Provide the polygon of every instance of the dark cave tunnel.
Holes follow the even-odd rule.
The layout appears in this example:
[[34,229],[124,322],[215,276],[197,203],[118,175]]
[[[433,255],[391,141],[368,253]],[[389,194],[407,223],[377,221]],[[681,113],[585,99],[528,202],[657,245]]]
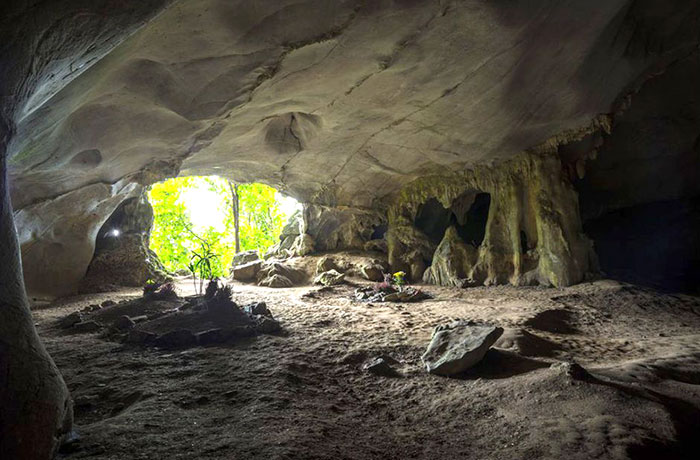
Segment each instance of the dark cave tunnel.
[[700,293],[700,94],[695,77],[700,70],[700,61],[697,57],[680,61],[663,74],[649,81],[641,92],[635,95],[630,108],[616,118],[613,132],[560,150],[563,161],[581,158],[580,151],[596,149],[597,155],[585,161],[585,176],[573,181],[578,194],[584,231],[592,240],[604,276],[661,290]]
[[491,194],[482,192],[478,193],[468,192],[454,200],[452,205],[448,210],[435,198],[431,198],[419,207],[414,223],[417,228],[427,235],[430,241],[436,245],[441,242],[447,229],[451,226],[455,226],[459,235],[464,242],[475,247],[480,246],[485,236],[491,200]]

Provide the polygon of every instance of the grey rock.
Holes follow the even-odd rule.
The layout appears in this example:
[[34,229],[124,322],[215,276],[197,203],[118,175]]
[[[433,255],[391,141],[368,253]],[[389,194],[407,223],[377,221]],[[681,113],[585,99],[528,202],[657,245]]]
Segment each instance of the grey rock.
[[117,303],[112,300],[107,300],[101,303],[101,307],[108,307],[116,305],[116,304]]
[[378,282],[383,280],[384,276],[383,269],[380,265],[376,264],[369,265],[365,265],[360,268],[360,273],[362,277],[368,280]]
[[592,378],[590,374],[587,370],[577,363],[572,361],[565,361],[561,362],[553,363],[550,367],[551,369],[564,375],[574,380],[586,380]]
[[324,256],[318,261],[316,269],[316,273],[317,275],[330,270],[335,270],[340,271],[340,270],[336,262],[333,258],[328,256]]
[[292,287],[294,285],[290,279],[282,275],[276,274],[268,277],[259,282],[259,286],[262,286],[276,288],[283,288]]
[[477,325],[464,321],[458,321],[436,327],[429,345],[421,359],[430,373],[446,376],[451,376],[462,373],[482,360],[488,350],[504,332],[500,327]]
[[265,316],[272,317],[272,314],[268,308],[265,302],[257,302],[244,306],[243,309],[247,314],[252,315],[260,315]]
[[318,275],[314,280],[314,284],[320,284],[325,286],[329,286],[338,285],[344,283],[345,279],[345,274],[340,273],[335,270],[329,270]]
[[364,370],[375,375],[386,377],[400,377],[403,375],[391,366],[395,365],[400,363],[389,356],[379,356],[367,362],[363,366],[363,370]]
[[231,265],[234,267],[237,266],[260,260],[259,254],[257,250],[250,250],[246,251],[240,252],[234,255]]
[[245,282],[254,281],[258,273],[262,267],[263,262],[259,260],[255,260],[241,265],[234,266],[231,271],[231,277],[236,280]]
[[270,334],[278,332],[281,330],[281,326],[279,322],[267,316],[258,315],[256,318],[256,330],[261,333],[266,334]]
[[70,328],[74,326],[74,325],[83,321],[83,315],[79,312],[74,312],[63,318],[58,323],[60,327],[65,328]]

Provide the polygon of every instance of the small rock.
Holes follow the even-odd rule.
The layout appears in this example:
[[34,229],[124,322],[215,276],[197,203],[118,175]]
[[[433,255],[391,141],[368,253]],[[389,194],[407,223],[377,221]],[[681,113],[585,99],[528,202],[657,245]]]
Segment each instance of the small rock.
[[83,321],[83,315],[79,312],[74,312],[65,317],[59,321],[59,326],[63,328],[70,328],[74,326],[74,325]]
[[72,329],[80,333],[90,333],[99,331],[102,327],[100,324],[94,321],[83,321],[73,325]]
[[116,304],[117,303],[112,300],[107,300],[101,303],[101,307],[108,307],[116,305]]
[[572,361],[566,361],[562,362],[554,363],[549,367],[552,369],[566,375],[571,378],[575,380],[586,380],[592,377],[591,376],[590,373],[580,365]]
[[482,360],[488,350],[503,333],[503,329],[499,327],[474,325],[473,323],[464,321],[456,321],[449,324],[436,327],[429,345],[422,358],[428,372],[439,375],[450,376],[462,373]]
[[396,360],[388,356],[380,356],[369,361],[363,365],[363,370],[364,370],[375,375],[386,377],[400,377],[403,375],[394,369],[392,365],[400,364]]
[[176,348],[193,346],[197,344],[197,338],[192,331],[185,329],[180,329],[178,330],[174,330],[159,336],[155,339],[154,344],[159,347],[168,348]]
[[231,271],[231,277],[236,280],[239,281],[247,282],[255,280],[257,274],[262,267],[263,262],[261,260],[257,260],[240,265],[234,266]]
[[288,278],[282,275],[276,274],[268,277],[259,282],[259,286],[264,286],[274,288],[282,288],[293,287],[292,281]]
[[383,280],[384,278],[383,268],[379,265],[375,264],[365,265],[361,267],[360,272],[361,276],[369,281],[373,281],[378,282]]
[[259,252],[256,250],[248,250],[235,254],[232,260],[232,266],[237,266],[260,260]]
[[115,321],[114,326],[116,329],[124,331],[133,328],[136,324],[134,320],[133,320],[128,316],[124,315],[119,318]]
[[316,274],[318,275],[322,273],[327,271],[334,270],[339,271],[339,268],[334,259],[328,256],[324,256],[318,261],[316,269]]
[[332,270],[327,271],[320,274],[314,279],[314,284],[320,284],[326,286],[331,286],[341,284],[345,281],[345,274],[340,273],[336,270],[332,269]]
[[271,318],[266,316],[262,316],[258,315],[256,318],[256,328],[258,332],[265,334],[270,334],[278,332],[281,330],[281,326],[279,322]]
[[247,314],[252,315],[260,315],[265,316],[272,317],[272,314],[268,308],[265,302],[257,302],[244,306],[243,309]]

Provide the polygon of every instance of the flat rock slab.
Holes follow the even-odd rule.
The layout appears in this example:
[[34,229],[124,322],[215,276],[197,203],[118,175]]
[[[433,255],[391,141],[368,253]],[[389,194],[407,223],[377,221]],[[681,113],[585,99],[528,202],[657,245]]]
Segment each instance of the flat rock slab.
[[451,376],[459,374],[472,367],[482,360],[488,350],[504,332],[502,327],[477,325],[464,321],[457,321],[449,324],[437,326],[433,334],[432,339],[422,359],[429,373],[446,376]]

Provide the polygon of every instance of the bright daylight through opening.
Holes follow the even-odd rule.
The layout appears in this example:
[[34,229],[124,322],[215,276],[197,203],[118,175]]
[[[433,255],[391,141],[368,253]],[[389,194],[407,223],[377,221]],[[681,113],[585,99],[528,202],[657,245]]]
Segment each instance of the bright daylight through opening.
[[[193,252],[201,249],[204,244],[212,254],[212,276],[226,277],[233,257],[238,251],[257,250],[261,253],[277,242],[282,228],[292,214],[301,209],[301,205],[294,199],[283,195],[273,188],[259,183],[237,184],[217,176],[197,177],[199,176],[173,178],[152,186],[148,195],[154,210],[154,222],[150,240],[150,248],[156,253],[166,269],[172,272],[188,270]],[[238,237],[238,250],[235,242]]]

